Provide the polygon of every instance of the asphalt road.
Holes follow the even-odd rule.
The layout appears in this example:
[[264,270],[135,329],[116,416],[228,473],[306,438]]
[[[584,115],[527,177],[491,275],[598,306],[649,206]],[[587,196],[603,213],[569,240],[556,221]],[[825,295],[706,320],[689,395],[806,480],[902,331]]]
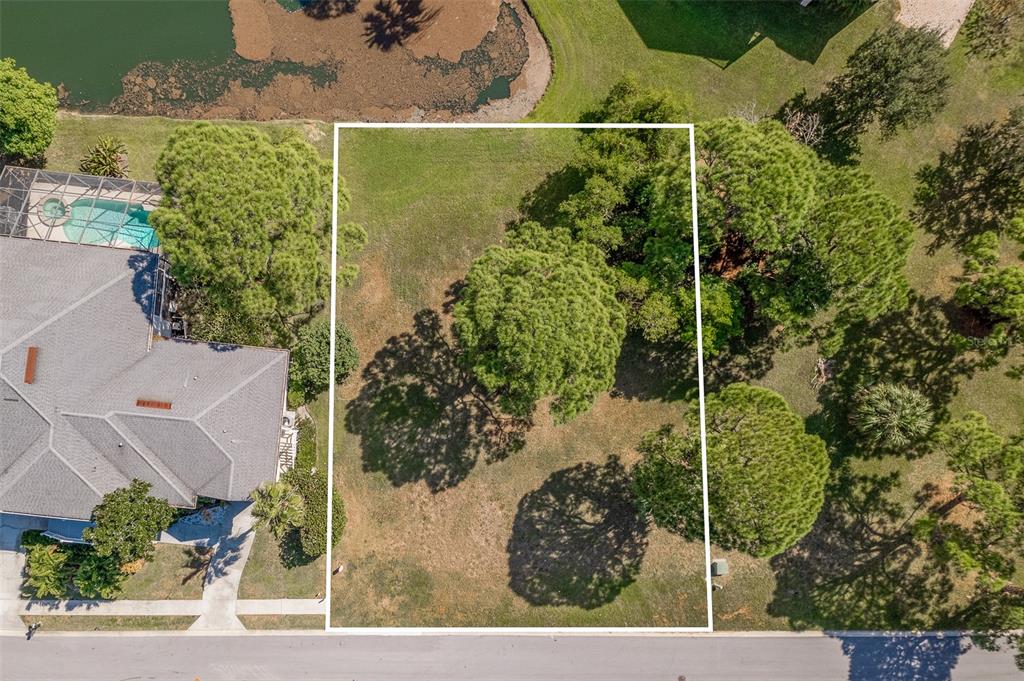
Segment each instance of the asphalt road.
[[763,681],[777,679],[800,681],[864,681],[1021,680],[1010,653],[993,653],[970,647],[957,637],[834,636],[564,636],[558,637],[494,635],[480,636],[215,635],[197,636],[138,635],[57,635],[40,632],[31,642],[15,637],[0,638],[0,676],[4,681],[127,680],[171,679],[188,681],[355,680],[462,681],[568,679],[591,681]]

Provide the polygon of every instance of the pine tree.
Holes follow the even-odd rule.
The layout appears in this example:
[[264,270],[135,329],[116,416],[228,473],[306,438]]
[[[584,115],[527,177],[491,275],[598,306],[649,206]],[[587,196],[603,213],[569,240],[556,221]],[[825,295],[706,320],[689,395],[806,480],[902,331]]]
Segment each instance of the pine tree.
[[[737,382],[707,397],[706,404],[709,514],[712,541],[723,548],[740,550],[758,557],[774,556],[794,544],[811,529],[824,502],[824,488],[830,466],[822,439],[805,433],[802,419],[790,409],[782,397],[770,390]],[[643,511],[650,513],[657,524],[691,539],[702,538],[702,489],[698,414],[695,409],[688,415],[688,436],[680,436],[667,429],[646,435],[639,448],[644,457],[634,471],[634,488]]]
[[[245,318],[274,324],[279,332],[289,336],[288,319],[311,313],[325,305],[330,284],[325,253],[328,247],[331,203],[331,167],[311,145],[294,132],[285,133],[276,141],[263,131],[250,126],[224,126],[202,122],[176,128],[157,162],[156,173],[165,195],[164,205],[149,216],[179,282],[186,287],[200,289],[209,302]],[[339,225],[339,258],[343,259],[365,243],[365,231],[354,225]],[[341,271],[343,283],[355,275],[351,264]],[[347,193],[339,191],[340,212],[347,207]]]
[[548,230],[535,223],[526,223],[508,235],[507,245],[490,247],[470,268],[461,297],[454,309],[454,328],[465,355],[466,364],[485,388],[497,394],[503,409],[515,417],[530,417],[538,400],[552,395],[551,412],[559,421],[567,421],[590,407],[597,394],[612,388],[617,360],[625,334],[625,313],[615,294],[601,252],[591,244],[575,242],[565,229]]

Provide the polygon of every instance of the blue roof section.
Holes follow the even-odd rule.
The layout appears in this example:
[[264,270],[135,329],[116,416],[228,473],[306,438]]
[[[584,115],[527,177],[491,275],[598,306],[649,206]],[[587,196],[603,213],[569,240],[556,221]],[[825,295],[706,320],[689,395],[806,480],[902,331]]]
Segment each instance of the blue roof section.
[[47,525],[47,529],[43,534],[66,543],[88,543],[83,538],[82,534],[85,529],[96,524],[92,522],[74,520],[60,519],[49,519]]

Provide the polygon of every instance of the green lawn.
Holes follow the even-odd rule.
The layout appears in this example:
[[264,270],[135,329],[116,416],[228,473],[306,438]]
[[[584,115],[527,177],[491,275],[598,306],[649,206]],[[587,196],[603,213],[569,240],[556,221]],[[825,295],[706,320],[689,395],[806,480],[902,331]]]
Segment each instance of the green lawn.
[[150,631],[187,630],[196,620],[196,616],[105,616],[83,615],[68,616],[58,615],[23,615],[21,620],[27,624],[42,623],[40,633],[44,634],[48,631],[111,631],[115,630],[134,631]]
[[140,571],[130,576],[124,583],[122,592],[118,598],[124,600],[202,599],[204,572],[193,559],[192,548],[175,545],[159,544],[155,546],[155,557],[146,563]]
[[264,529],[257,529],[253,547],[239,586],[239,598],[248,599],[289,598],[307,599],[323,596],[325,585],[325,557],[309,561],[302,553],[294,538],[287,538],[280,544]]
[[843,64],[848,53],[888,18],[886,3],[857,18],[835,17],[817,2],[805,9],[789,2],[676,2],[672,0],[592,0],[586,3],[557,0],[530,0],[529,6],[550,45],[554,63],[553,77],[546,93],[529,119],[541,121],[573,121],[595,104],[620,77],[633,74],[643,83],[677,93],[697,120],[725,114],[754,103],[758,110],[772,112],[803,86],[813,91]]
[[[187,122],[179,120],[157,117],[140,117],[89,115],[61,112],[58,116],[58,123],[54,140],[45,153],[46,168],[64,171],[77,171],[81,159],[98,138],[105,136],[115,136],[126,144],[129,162],[129,177],[140,180],[155,180],[155,163],[173,129]],[[284,127],[293,127],[301,130],[326,159],[332,156],[331,126],[327,123],[294,121],[259,123],[254,124],[269,130]]]
[[[446,291],[464,275],[471,260],[490,244],[499,242],[522,197],[569,157],[576,133],[564,131],[342,131],[339,169],[352,191],[352,211],[344,217],[364,223],[371,237],[355,285],[338,295],[338,315],[352,328],[365,367],[338,391],[335,480],[348,509],[349,524],[333,558],[346,569],[334,579],[332,626],[469,626],[598,625],[609,626],[702,625],[705,617],[703,547],[642,525],[621,501],[629,494],[626,471],[636,458],[635,446],[646,430],[680,421],[693,385],[679,386],[687,370],[657,381],[658,370],[630,346],[619,365],[620,397],[600,396],[593,410],[565,426],[555,426],[543,409],[520,451],[511,451],[467,392],[447,337]],[[618,537],[607,547],[604,530]]]

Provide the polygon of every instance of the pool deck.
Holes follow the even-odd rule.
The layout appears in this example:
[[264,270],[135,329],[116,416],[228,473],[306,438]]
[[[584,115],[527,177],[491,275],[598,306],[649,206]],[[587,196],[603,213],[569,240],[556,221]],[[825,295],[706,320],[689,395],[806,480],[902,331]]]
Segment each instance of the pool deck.
[[[123,248],[150,249],[150,244],[141,243],[139,232],[142,225],[137,214],[133,214],[139,207],[147,213],[158,208],[162,197],[158,184],[148,182],[9,167],[4,170],[4,175],[11,173],[12,177],[0,188],[7,196],[4,203],[13,207],[18,216],[15,236],[62,242],[91,244]],[[47,217],[42,206],[49,199],[57,199],[68,207],[64,218]],[[123,204],[126,209],[122,217],[109,206],[97,206],[94,219],[91,210],[92,203],[99,201],[111,201]],[[79,208],[78,214],[74,213],[72,207],[77,201]]]
[[[54,241],[73,242],[78,240],[70,238],[62,226],[74,218],[68,217],[58,221],[51,226],[44,217],[41,204],[48,198],[53,197],[58,198],[67,206],[82,199],[89,200],[109,200],[122,202],[126,205],[141,205],[147,212],[156,209],[159,205],[159,197],[149,193],[139,196],[132,192],[119,190],[115,188],[94,190],[90,188],[79,191],[72,187],[69,193],[61,185],[43,182],[34,182],[29,194],[28,227],[39,238]],[[106,245],[125,247],[125,243],[115,238],[115,233],[111,232],[112,242]],[[89,230],[102,229],[92,222],[89,226]],[[80,234],[84,234],[86,229],[76,230]],[[130,216],[125,214],[126,224]]]

